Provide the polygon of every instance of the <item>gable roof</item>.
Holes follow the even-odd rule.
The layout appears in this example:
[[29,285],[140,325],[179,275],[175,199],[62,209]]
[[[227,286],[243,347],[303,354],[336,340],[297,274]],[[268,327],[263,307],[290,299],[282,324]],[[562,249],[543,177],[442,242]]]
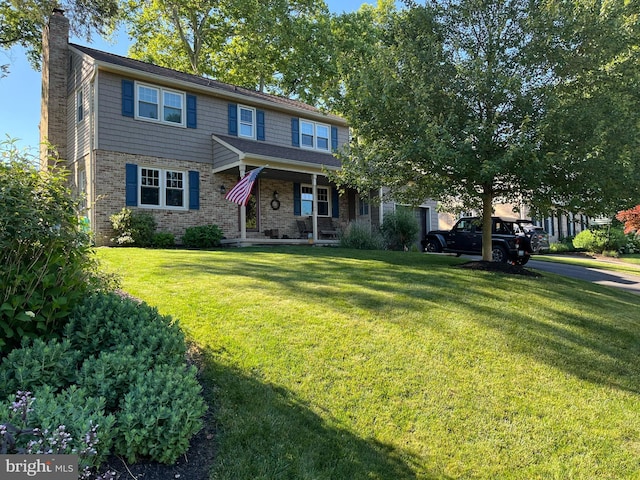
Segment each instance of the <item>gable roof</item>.
[[70,43],[69,47],[82,55],[92,57],[99,67],[125,75],[161,78],[168,82],[179,84],[185,87],[189,87],[193,90],[202,90],[211,94],[216,94],[233,100],[249,102],[281,110],[296,111],[300,114],[309,117],[321,118],[325,121],[330,120],[333,124],[347,125],[343,118],[332,114],[328,114],[310,105],[284,97],[256,91],[228,84],[209,78],[186,73],[134,59],[117,55],[75,44]]

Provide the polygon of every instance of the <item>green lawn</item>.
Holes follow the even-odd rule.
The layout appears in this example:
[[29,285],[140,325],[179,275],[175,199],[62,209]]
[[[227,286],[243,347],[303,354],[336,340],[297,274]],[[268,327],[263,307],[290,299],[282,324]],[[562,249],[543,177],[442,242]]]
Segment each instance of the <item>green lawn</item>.
[[547,274],[540,278],[512,277],[454,268],[462,259],[414,253],[366,252],[325,248],[230,249],[210,252],[171,250],[98,249],[98,255],[107,269],[122,274],[124,289],[179,319],[187,335],[204,350],[207,362],[205,379],[211,387],[219,438],[212,479],[512,479],[640,479],[640,296]]

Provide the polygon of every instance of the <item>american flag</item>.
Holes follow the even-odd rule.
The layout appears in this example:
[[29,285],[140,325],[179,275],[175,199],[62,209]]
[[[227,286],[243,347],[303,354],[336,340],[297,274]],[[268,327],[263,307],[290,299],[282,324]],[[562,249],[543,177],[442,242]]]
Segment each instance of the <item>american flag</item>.
[[252,170],[245,175],[225,196],[225,199],[238,204],[246,206],[250,197],[253,185],[257,177],[264,168],[264,166]]

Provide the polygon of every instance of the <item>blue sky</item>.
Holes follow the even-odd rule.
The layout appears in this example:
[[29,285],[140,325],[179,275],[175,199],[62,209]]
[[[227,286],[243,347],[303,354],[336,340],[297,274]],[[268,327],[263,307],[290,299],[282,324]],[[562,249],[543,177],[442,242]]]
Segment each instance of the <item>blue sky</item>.
[[[19,139],[18,145],[22,148],[27,148],[36,154],[39,138],[38,128],[40,113],[40,73],[31,69],[21,48],[15,48],[9,51],[0,50],[0,64],[10,63],[10,74],[6,77],[0,79],[0,141],[5,141],[7,133],[11,138]],[[333,13],[338,13],[357,11],[363,3],[377,4],[376,0],[363,1],[359,0],[324,0]],[[126,35],[120,35],[118,42],[111,44],[97,38],[90,46],[97,49],[121,55],[126,55],[128,44]],[[75,38],[71,38],[71,42],[83,45],[88,45],[85,41]]]

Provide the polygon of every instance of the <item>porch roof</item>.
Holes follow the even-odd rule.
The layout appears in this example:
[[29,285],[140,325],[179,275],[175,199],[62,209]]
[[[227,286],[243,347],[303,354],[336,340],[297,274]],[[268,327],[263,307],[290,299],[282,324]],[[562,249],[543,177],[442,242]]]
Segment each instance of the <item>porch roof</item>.
[[214,158],[214,171],[222,171],[237,166],[237,162],[245,162],[252,159],[260,165],[268,161],[270,168],[309,172],[314,169],[320,173],[323,169],[336,170],[342,166],[340,160],[331,154],[291,147],[287,147],[225,135],[212,135],[213,141],[237,155],[237,161],[217,166]]

